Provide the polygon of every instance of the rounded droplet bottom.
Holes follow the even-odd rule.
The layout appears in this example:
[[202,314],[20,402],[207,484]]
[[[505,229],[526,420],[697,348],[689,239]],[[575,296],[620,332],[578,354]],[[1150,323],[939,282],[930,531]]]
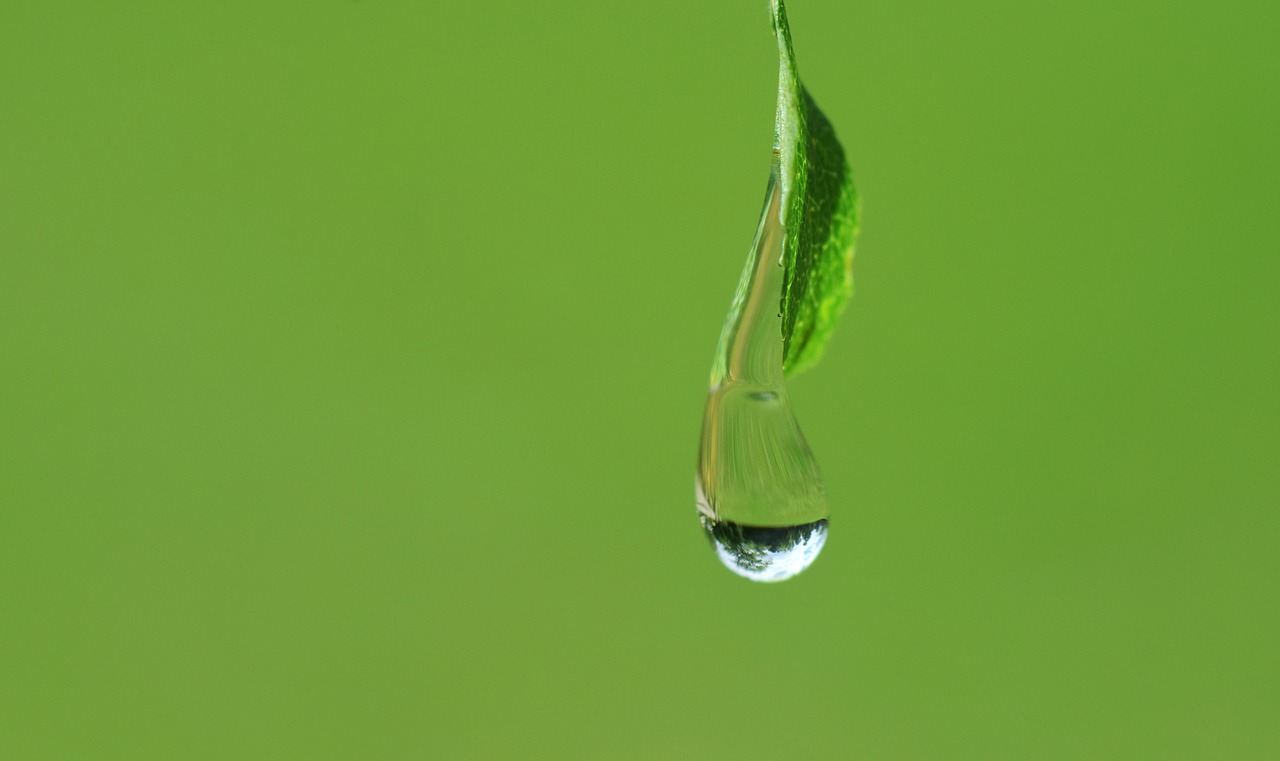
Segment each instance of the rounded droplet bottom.
[[820,552],[827,538],[827,520],[789,527],[756,527],[737,524],[727,521],[713,521],[705,516],[700,516],[704,528],[723,564],[736,574],[754,581],[775,582],[788,579],[809,567]]

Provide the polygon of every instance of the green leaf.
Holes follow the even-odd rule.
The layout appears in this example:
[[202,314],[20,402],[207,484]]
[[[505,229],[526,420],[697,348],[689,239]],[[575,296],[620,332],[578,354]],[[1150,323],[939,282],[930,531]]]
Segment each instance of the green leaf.
[[772,19],[779,50],[780,66],[775,138],[779,155],[782,196],[781,218],[786,228],[783,257],[785,271],[781,305],[785,373],[791,377],[816,363],[853,289],[852,264],[860,206],[844,153],[832,126],[799,80],[788,22],[782,0],[771,0]]

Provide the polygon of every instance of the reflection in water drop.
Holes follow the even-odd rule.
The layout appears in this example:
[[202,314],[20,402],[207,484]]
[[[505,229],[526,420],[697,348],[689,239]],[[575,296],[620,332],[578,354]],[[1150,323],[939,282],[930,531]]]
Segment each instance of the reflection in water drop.
[[704,516],[702,522],[719,558],[734,573],[754,581],[773,582],[785,580],[805,570],[821,551],[827,537],[827,520],[821,520],[800,526],[772,528],[743,526],[726,521],[714,522]]
[[780,581],[808,568],[825,543],[829,513],[821,473],[792,411],[782,371],[783,349],[781,321],[778,314],[784,274],[782,259],[785,228],[780,218],[780,191],[775,163],[754,244],[723,329],[712,370],[695,483],[700,518],[722,562],[737,574],[758,581]]

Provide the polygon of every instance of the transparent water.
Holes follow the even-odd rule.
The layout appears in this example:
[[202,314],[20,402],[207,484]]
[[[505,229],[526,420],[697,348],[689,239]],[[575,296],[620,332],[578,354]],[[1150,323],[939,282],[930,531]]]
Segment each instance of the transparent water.
[[776,160],[753,246],[723,329],[712,369],[695,481],[697,505],[702,523],[721,561],[735,573],[756,581],[782,581],[806,569],[819,553],[827,537],[828,506],[821,474],[790,406],[782,370],[783,350],[780,307],[783,278],[782,252],[785,229],[780,217],[781,199]]

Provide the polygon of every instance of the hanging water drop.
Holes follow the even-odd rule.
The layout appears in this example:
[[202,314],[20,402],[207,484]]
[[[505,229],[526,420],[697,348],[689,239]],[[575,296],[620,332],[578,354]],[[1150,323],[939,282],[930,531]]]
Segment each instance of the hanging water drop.
[[776,155],[764,206],[751,251],[722,332],[714,360],[704,418],[695,485],[698,509],[704,528],[722,562],[735,573],[756,581],[781,581],[805,570],[819,554],[827,535],[828,506],[820,471],[791,409],[783,373],[783,333],[778,309],[784,277],[782,257],[786,229],[781,218],[781,193]]

